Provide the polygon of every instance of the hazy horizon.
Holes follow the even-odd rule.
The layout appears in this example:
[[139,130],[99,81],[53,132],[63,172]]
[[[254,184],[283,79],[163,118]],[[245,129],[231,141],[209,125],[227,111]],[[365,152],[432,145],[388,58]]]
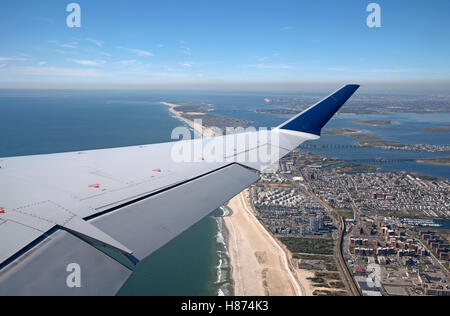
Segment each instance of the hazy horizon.
[[334,82],[324,81],[322,82],[306,81],[300,82],[227,82],[193,83],[162,83],[158,84],[152,83],[144,84],[110,83],[45,83],[33,82],[0,84],[0,90],[159,90],[196,91],[229,92],[288,92],[321,91],[333,91],[347,84],[361,84],[360,93],[369,93],[373,92],[380,93],[396,93],[406,92],[415,94],[420,93],[450,93],[450,81],[421,81],[383,82],[370,82],[346,81]]

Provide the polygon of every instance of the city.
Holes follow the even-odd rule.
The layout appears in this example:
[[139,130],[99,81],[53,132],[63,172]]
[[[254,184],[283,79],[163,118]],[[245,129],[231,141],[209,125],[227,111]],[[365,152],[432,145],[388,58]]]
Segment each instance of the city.
[[[280,161],[280,170],[275,174],[263,174],[259,182],[251,187],[251,199],[258,218],[290,251],[297,268],[312,271],[316,274],[310,279],[317,289],[313,295],[349,295],[354,290],[360,295],[374,296],[389,295],[431,295],[450,296],[449,259],[449,230],[440,229],[433,219],[450,219],[450,200],[447,193],[450,188],[449,180],[401,172],[376,172],[378,168],[362,165],[344,164],[340,161],[318,156],[299,149]],[[339,237],[342,226],[346,227],[341,247]],[[343,261],[338,260],[341,252]],[[352,283],[356,285],[352,290]]]

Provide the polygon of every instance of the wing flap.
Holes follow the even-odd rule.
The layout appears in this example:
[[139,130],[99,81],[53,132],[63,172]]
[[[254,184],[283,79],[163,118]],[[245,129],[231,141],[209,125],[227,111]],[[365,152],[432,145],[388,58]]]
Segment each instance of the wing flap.
[[[256,172],[237,164],[233,164],[187,182],[140,200],[115,209],[89,221],[92,226],[135,251],[133,255],[142,260],[163,246],[233,197],[260,178]],[[44,239],[16,261],[0,271],[0,295],[63,295],[67,296],[90,295],[114,295],[132,273],[129,269],[105,253],[94,247],[88,240],[82,239],[66,231],[56,230],[53,234]],[[67,286],[67,279],[70,274],[67,270],[68,264],[78,264],[81,269],[81,288],[71,288]],[[11,229],[0,230],[1,237],[17,227],[11,227]],[[36,231],[31,240],[42,234]],[[0,226],[13,224],[9,221],[5,221]],[[18,231],[23,237],[27,232]]]
[[[25,296],[29,295],[52,296],[115,295],[133,272],[95,248],[65,231],[58,231],[30,251],[17,262],[0,271],[0,296]],[[71,278],[71,271],[67,269],[72,263],[80,266],[80,287],[70,287],[66,281]]]
[[116,210],[92,221],[92,224],[115,239],[119,241],[134,251],[133,255],[139,259],[143,259],[176,237],[217,208],[242,191],[260,178],[257,174],[239,165],[234,164],[184,184]]

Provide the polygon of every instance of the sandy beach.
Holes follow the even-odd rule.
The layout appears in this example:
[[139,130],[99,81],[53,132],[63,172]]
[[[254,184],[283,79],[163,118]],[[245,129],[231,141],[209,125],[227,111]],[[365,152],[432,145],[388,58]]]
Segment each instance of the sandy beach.
[[[177,111],[176,107],[180,106],[177,104],[166,102],[161,102],[161,104],[168,106],[171,113],[179,119],[184,122],[188,125],[193,129],[200,133],[205,137],[209,138],[210,137],[214,137],[215,135],[213,131],[204,126],[203,125],[201,131],[199,127],[195,125],[193,121],[190,120],[183,117],[181,112]],[[192,114],[204,114],[202,113],[189,113]]]
[[228,205],[233,211],[232,216],[224,217],[224,222],[229,234],[228,243],[228,247],[230,254],[230,261],[233,269],[232,276],[235,286],[235,295],[240,296],[303,296],[304,290],[302,286],[298,281],[290,266],[290,255],[283,248],[267,231],[252,213],[248,204],[248,189],[242,193],[230,201]]

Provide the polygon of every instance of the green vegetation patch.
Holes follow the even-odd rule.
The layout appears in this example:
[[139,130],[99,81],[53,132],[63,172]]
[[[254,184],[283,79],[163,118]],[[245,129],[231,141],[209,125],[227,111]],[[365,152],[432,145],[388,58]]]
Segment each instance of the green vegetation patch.
[[333,255],[334,249],[334,243],[332,239],[307,238],[287,237],[281,237],[280,240],[292,253],[307,253],[323,255]]
[[314,297],[315,296],[348,296],[347,292],[339,291],[333,292],[335,291],[317,290],[313,292]]
[[345,128],[336,128],[338,129],[328,130],[324,131],[323,134],[338,135],[356,134],[359,134],[363,132],[364,131],[351,129]]
[[334,257],[329,255],[320,255],[310,254],[298,253],[294,253],[293,256],[294,259],[316,260],[321,260],[327,263],[333,263],[334,261]]
[[339,273],[330,273],[316,272],[314,277],[321,278],[329,280],[340,280],[340,276]]
[[334,168],[337,173],[370,173],[375,172],[379,170],[380,169],[374,166],[360,164],[356,164],[348,163],[350,164],[345,164]]
[[393,121],[383,120],[369,120],[365,121],[353,121],[353,123],[358,125],[377,126],[381,126],[396,125],[397,123]]
[[326,282],[325,279],[316,277],[314,278],[309,278],[307,279],[317,284],[323,285],[327,283]]
[[354,213],[353,209],[350,209],[346,208],[344,209],[336,209],[337,212],[345,219],[353,219],[354,217]]

